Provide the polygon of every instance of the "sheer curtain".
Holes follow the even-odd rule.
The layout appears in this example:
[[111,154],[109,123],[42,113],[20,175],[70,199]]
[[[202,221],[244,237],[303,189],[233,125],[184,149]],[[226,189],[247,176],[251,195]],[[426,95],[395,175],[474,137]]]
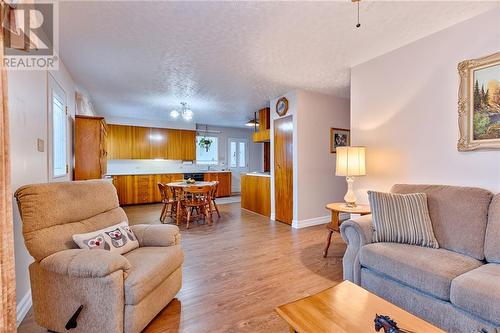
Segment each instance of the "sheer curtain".
[[9,133],[8,103],[7,92],[7,75],[3,64],[4,50],[3,19],[7,17],[8,6],[1,0],[1,16],[2,22],[0,34],[0,106],[1,110],[0,115],[0,332],[16,332],[16,310],[15,287],[15,280],[13,240],[12,199],[10,183]]

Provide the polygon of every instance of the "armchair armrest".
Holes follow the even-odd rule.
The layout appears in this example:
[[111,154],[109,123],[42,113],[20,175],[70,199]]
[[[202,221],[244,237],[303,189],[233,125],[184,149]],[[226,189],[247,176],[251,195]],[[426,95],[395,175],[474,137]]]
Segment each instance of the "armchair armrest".
[[340,227],[340,231],[343,238],[347,244],[347,248],[343,258],[343,272],[345,280],[349,280],[359,285],[360,283],[360,274],[361,266],[359,262],[359,254],[361,247],[372,242],[373,229],[372,224],[372,214],[368,215],[365,215],[358,218],[346,221],[343,222]]
[[45,258],[40,262],[40,266],[44,269],[54,273],[66,275],[73,277],[86,278],[97,278],[109,275],[119,270],[123,271],[125,278],[131,267],[129,261],[122,255],[105,250],[70,249],[55,253]]
[[149,224],[142,224],[140,225],[135,225],[131,226],[131,228],[138,240],[140,247],[151,247],[155,246],[160,247],[164,247],[176,245],[180,244],[180,239],[181,235],[177,226],[171,225],[155,224],[157,225]]

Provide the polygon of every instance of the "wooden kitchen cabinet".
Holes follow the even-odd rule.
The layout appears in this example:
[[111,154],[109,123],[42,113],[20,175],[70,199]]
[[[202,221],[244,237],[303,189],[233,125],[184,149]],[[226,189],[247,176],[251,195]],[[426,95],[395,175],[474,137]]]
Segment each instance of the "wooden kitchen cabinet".
[[217,193],[216,197],[226,197],[231,196],[232,193],[231,172],[211,172],[209,173],[205,173],[204,176],[204,180],[207,181],[219,181],[219,184]]
[[94,117],[77,115],[75,118],[75,145],[74,152],[75,156],[74,177],[75,180],[100,179],[107,173],[107,127],[103,117]]
[[151,150],[150,143],[150,133],[151,129],[146,127],[135,127],[135,125],[132,129],[132,159],[151,159],[150,153],[151,155],[150,148]]
[[109,130],[110,134],[107,146],[109,152],[109,159],[155,159],[186,160],[196,160],[196,131],[158,128],[117,125],[109,125]]
[[117,191],[120,205],[145,204],[161,202],[162,198],[158,186],[158,182],[167,183],[183,178],[183,174],[156,174],[152,175],[125,175],[113,176],[113,183]]
[[108,138],[107,143],[108,159],[132,159],[132,151],[133,143],[132,145],[133,128],[132,126],[118,125],[108,124]]
[[196,132],[194,131],[184,130],[168,129],[167,153],[167,159],[176,160],[196,160]]

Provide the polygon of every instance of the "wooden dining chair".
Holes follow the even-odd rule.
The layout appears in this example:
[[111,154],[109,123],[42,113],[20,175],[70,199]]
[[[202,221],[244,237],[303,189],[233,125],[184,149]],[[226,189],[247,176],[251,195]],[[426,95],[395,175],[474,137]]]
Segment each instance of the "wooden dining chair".
[[163,207],[160,216],[160,220],[163,224],[169,212],[172,219],[176,213],[177,209],[177,200],[175,197],[175,190],[166,185],[162,183],[158,183],[158,187],[160,191],[162,199]]
[[[210,186],[198,186],[194,185],[194,186],[185,187],[183,192],[184,192],[182,203],[186,210],[186,219],[187,221],[186,228],[189,229],[191,218],[196,217],[201,217],[207,220],[208,224],[212,224],[212,221],[210,211],[210,207],[212,187]],[[197,214],[193,217],[193,213],[196,209]]]
[[211,216],[214,210],[215,210],[217,214],[218,218],[220,218],[220,213],[217,206],[215,199],[216,199],[219,183],[219,181],[214,181],[214,183],[212,186],[210,208],[210,214]]

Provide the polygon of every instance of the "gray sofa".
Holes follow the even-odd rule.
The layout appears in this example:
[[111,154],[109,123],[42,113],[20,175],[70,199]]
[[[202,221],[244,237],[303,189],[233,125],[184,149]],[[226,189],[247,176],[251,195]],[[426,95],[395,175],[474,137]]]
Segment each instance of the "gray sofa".
[[449,332],[476,332],[480,329],[485,329],[489,332],[495,332],[500,326],[500,194],[493,195],[490,191],[478,188],[431,185],[394,185],[390,191],[394,193],[411,193],[422,192],[427,194],[429,210],[435,235],[440,245],[440,249],[434,249],[395,243],[372,243],[372,231],[371,214],[347,221],[341,224],[341,235],[348,245],[343,259],[344,279],[351,281],[418,316]]

